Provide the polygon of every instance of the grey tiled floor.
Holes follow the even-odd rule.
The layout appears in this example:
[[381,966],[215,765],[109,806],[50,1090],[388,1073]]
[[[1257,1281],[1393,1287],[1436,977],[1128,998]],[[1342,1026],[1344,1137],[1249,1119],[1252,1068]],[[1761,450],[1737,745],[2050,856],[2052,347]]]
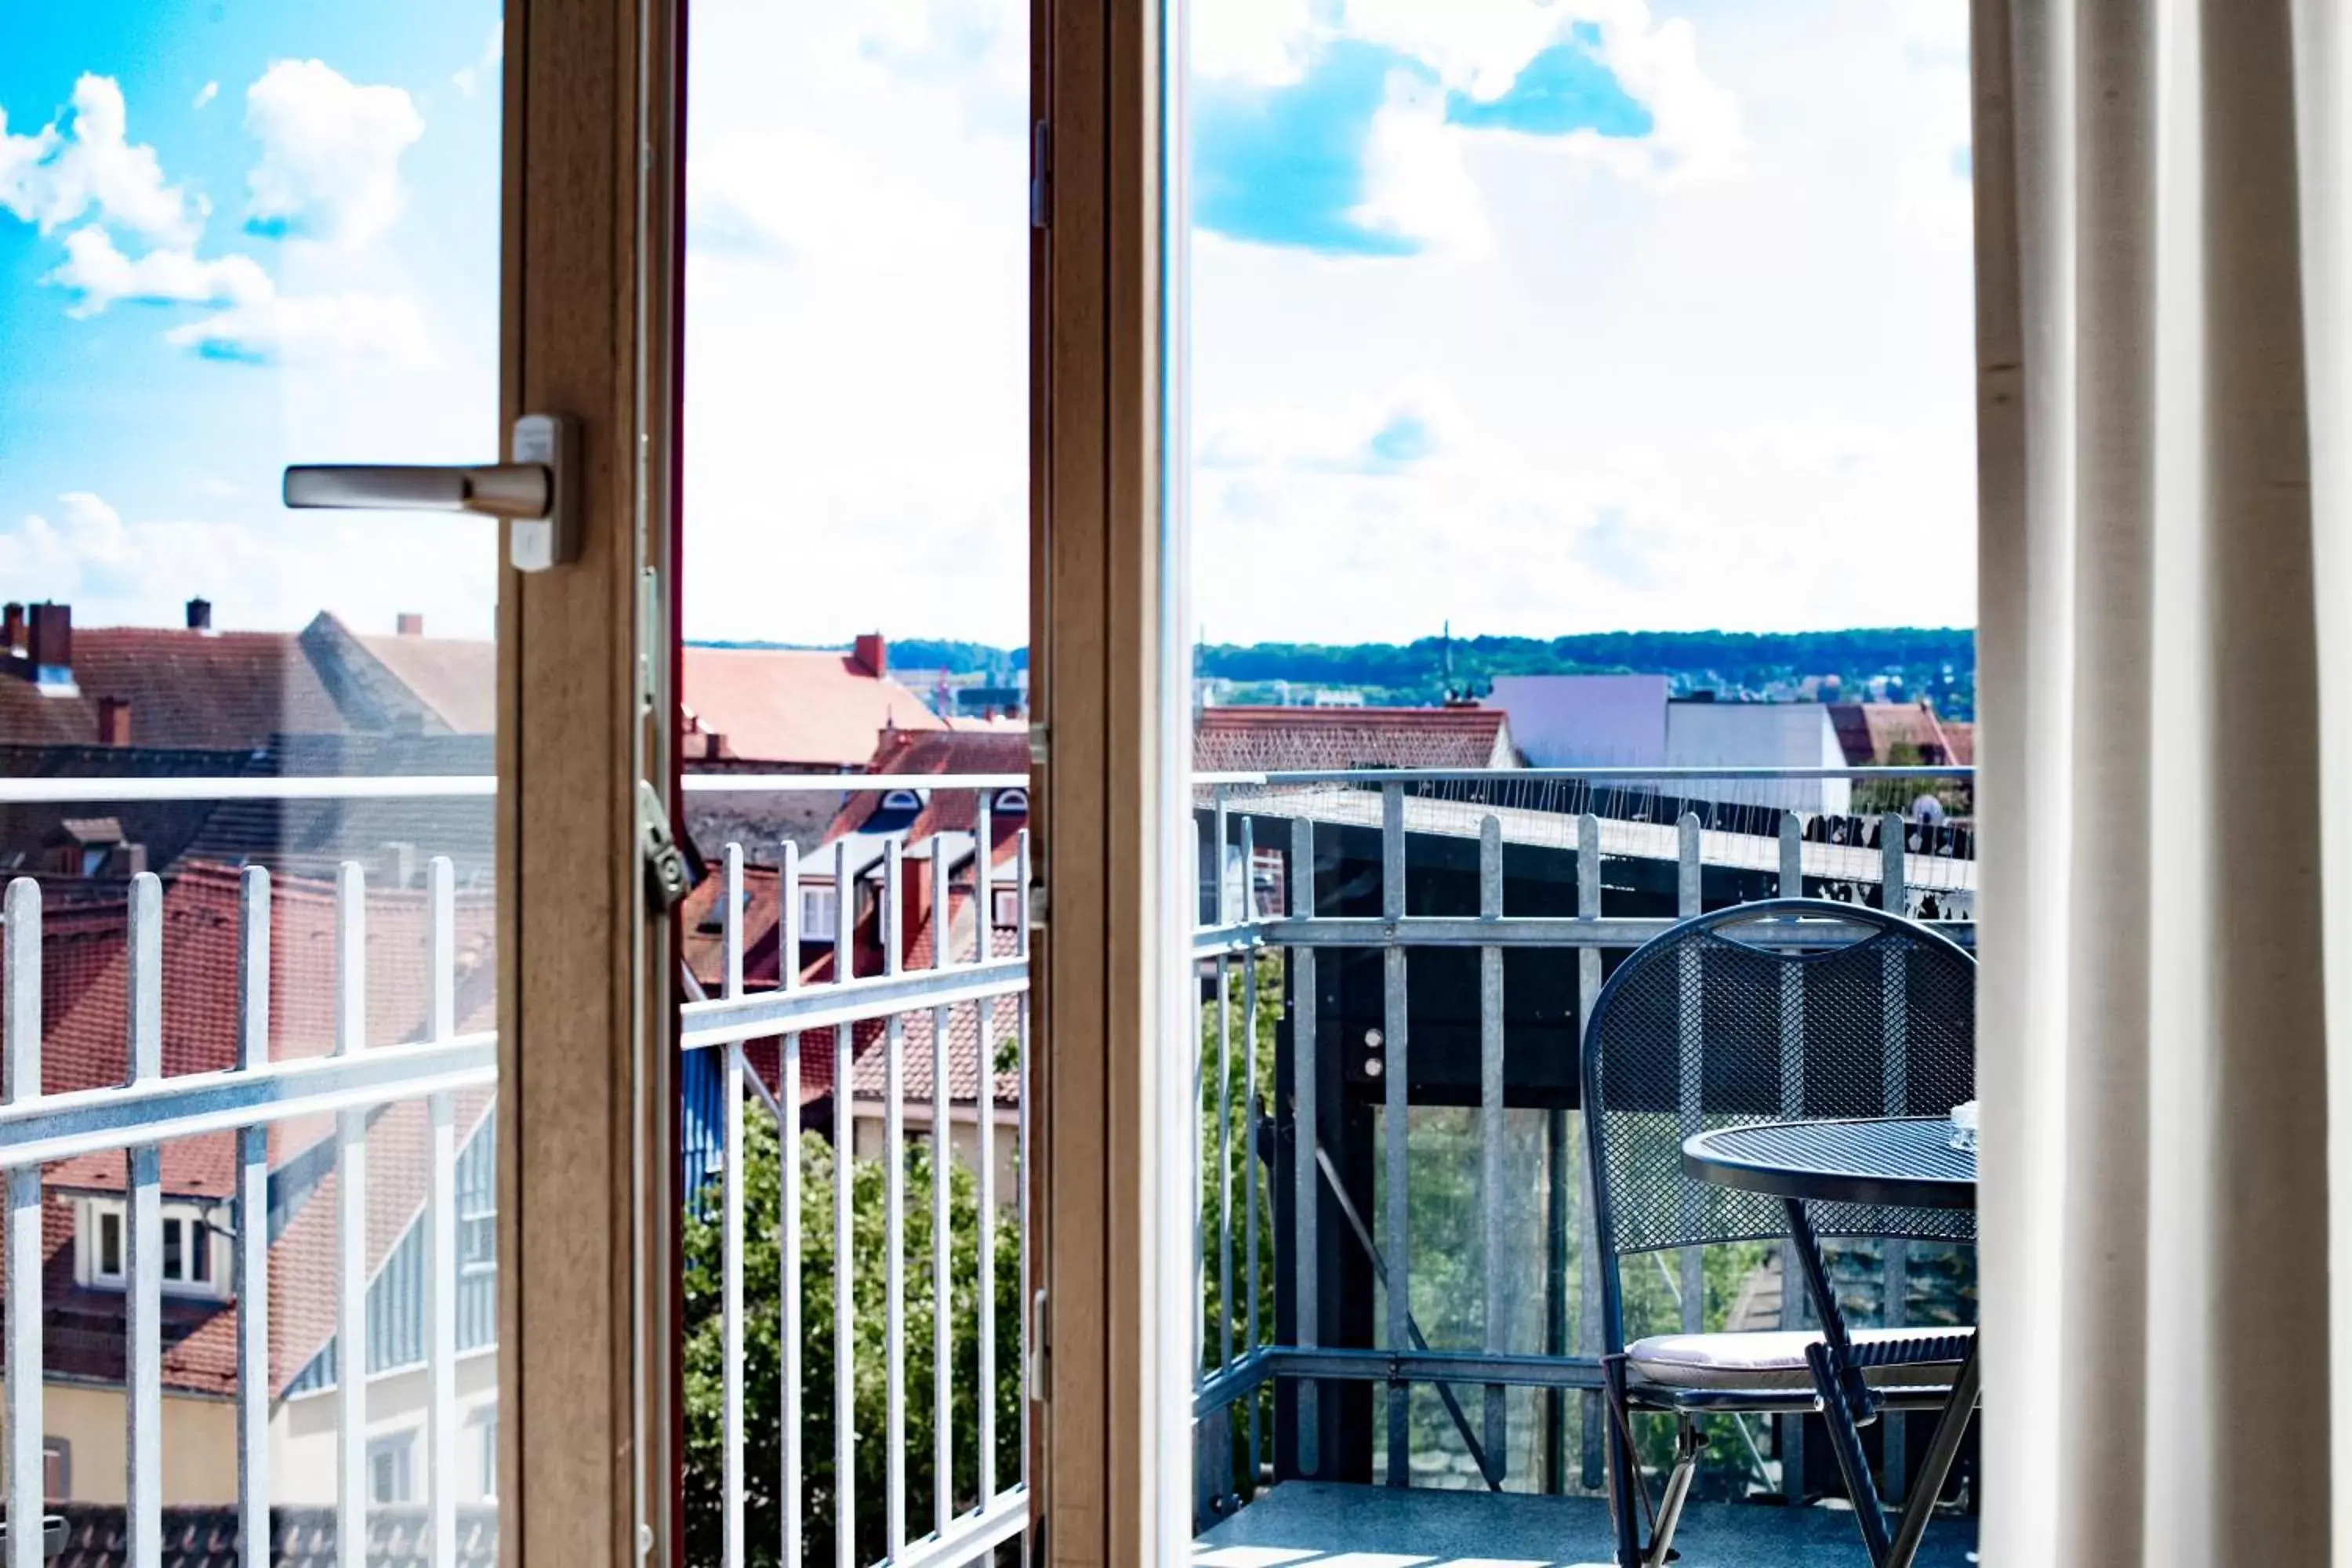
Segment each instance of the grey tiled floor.
[[[1390,1489],[1296,1481],[1276,1488],[1199,1539],[1194,1568],[1559,1568],[1608,1567],[1612,1534],[1605,1507],[1599,1500]],[[1868,1560],[1850,1512],[1833,1509],[1786,1510],[1767,1506],[1693,1504],[1675,1542],[1683,1568],[1866,1568]],[[1922,1568],[1968,1568],[1975,1563],[1973,1521],[1956,1519],[1931,1523],[1918,1563]]]

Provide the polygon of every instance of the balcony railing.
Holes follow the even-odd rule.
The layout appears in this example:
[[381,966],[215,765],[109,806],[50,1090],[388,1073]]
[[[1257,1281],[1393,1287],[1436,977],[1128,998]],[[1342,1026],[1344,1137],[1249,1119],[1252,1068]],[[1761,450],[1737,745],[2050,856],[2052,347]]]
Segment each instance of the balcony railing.
[[[1711,829],[1695,810],[1658,824],[1621,796],[1618,817],[1528,807],[1533,774],[1361,771],[1201,778],[1195,794],[1204,865],[1194,956],[1202,971],[1195,1165],[1204,1175],[1194,1263],[1206,1307],[1196,1366],[1196,1520],[1204,1528],[1251,1500],[1265,1479],[1360,1474],[1370,1450],[1385,1483],[1585,1489],[1599,1484],[1601,1430],[1597,1252],[1590,1238],[1590,1173],[1572,1106],[1580,1029],[1612,960],[1703,910],[1760,897],[1811,896],[1883,904],[1929,919],[1964,946],[1974,942],[1972,846],[1940,825],[1888,814],[1834,826],[1780,811],[1770,837]],[[1415,1228],[1412,1199],[1431,1173],[1416,1163],[1412,1117],[1430,1104],[1415,1082],[1449,1074],[1433,1097],[1475,1117],[1476,1216],[1447,1236]],[[1444,1302],[1472,1332],[1435,1345],[1417,1317],[1416,1252],[1433,1246],[1481,1260],[1473,1300]],[[1550,1107],[1549,1211],[1530,1226],[1507,1178],[1507,1113],[1529,1102]],[[1548,1253],[1549,1343],[1533,1349],[1507,1332],[1507,1273],[1530,1236]],[[1706,780],[1966,779],[1968,769],[1717,770],[1673,776],[1674,800],[1700,795]],[[1802,1490],[1802,1421],[1781,1427],[1777,1471],[1744,1424],[1737,1436],[1758,1484]],[[1685,1331],[1709,1327],[1699,1248],[1658,1263]],[[1510,1388],[1538,1390],[1547,1414],[1531,1465],[1513,1462]],[[1910,1291],[1908,1248],[1893,1243],[1877,1255],[1887,1321],[1899,1321]],[[1507,965],[1513,982],[1552,980],[1549,1016],[1507,1016]],[[1332,1384],[1370,1384],[1377,1405],[1333,1429]],[[1335,1289],[1361,1296],[1353,1343],[1326,1342]],[[1441,1061],[1423,1073],[1415,1024],[1442,1011]],[[1557,1059],[1535,1084],[1513,1039],[1523,1031]],[[1271,1043],[1260,1036],[1260,998],[1277,984],[1286,1005]],[[1897,1494],[1904,1467],[1900,1423],[1889,1423],[1884,1462]],[[1431,1435],[1469,1461],[1467,1477],[1426,1463]],[[1548,775],[1599,794],[1613,770]],[[1318,972],[1333,962],[1357,964],[1352,995]],[[1801,1326],[1801,1293],[1781,1295],[1781,1326]],[[1427,955],[1450,951],[1475,963],[1442,975]],[[1377,1131],[1349,1121],[1335,1097],[1376,1113]],[[1415,970],[1453,993],[1425,997]],[[1415,1390],[1436,1395],[1415,1424]],[[1555,954],[1574,976],[1543,973]]]
[[[1512,1230],[1502,1199],[1507,953],[1573,954],[1573,1032],[1601,984],[1605,962],[1711,901],[1795,891],[1934,902],[1946,931],[1969,942],[1974,868],[1950,834],[1893,816],[1832,837],[1787,813],[1771,837],[1645,819],[1622,800],[1665,784],[1688,801],[1710,780],[1952,779],[1966,769],[1314,773],[1202,777],[1197,805],[1209,856],[1192,955],[1202,978],[1196,1144],[1200,1515],[1210,1520],[1250,1500],[1265,1474],[1314,1473],[1337,1443],[1318,1389],[1348,1383],[1385,1386],[1386,1479],[1414,1479],[1413,1387],[1439,1390],[1447,1419],[1491,1486],[1507,1473],[1507,1387],[1583,1397],[1586,1469],[1597,1449],[1595,1331],[1537,1354],[1503,1339],[1433,1347],[1413,1317],[1411,1138],[1384,1141],[1374,1204],[1356,1200],[1328,1144],[1341,1040],[1320,1034],[1318,966],[1379,953],[1377,1108],[1392,1128],[1410,1125],[1416,1010],[1410,953],[1447,949],[1474,954],[1485,1292],[1494,1301]],[[1026,1432],[1003,1467],[1000,1377],[1022,1363],[1028,1325],[997,1310],[1001,1247],[1019,1247],[1019,1302],[1028,1303],[1030,866],[1025,831],[999,863],[991,792],[1026,787],[1026,776],[690,775],[688,795],[907,789],[971,797],[969,826],[856,856],[845,840],[806,866],[789,843],[773,847],[779,963],[772,987],[748,984],[745,847],[729,844],[719,858],[719,984],[681,1006],[681,1048],[716,1090],[713,1125],[687,1128],[689,1205],[716,1223],[720,1384],[718,1563],[802,1562],[823,1535],[839,1566],[969,1563],[1022,1532],[1027,1521]],[[236,1142],[233,1300],[270,1300],[271,1127],[331,1117],[336,1345],[379,1345],[367,1162],[371,1114],[423,1101],[427,1173],[412,1223],[421,1265],[427,1561],[459,1562],[457,1367],[460,1316],[461,1119],[496,1088],[495,1037],[459,1031],[457,891],[449,861],[431,861],[424,886],[425,1019],[410,1038],[368,1037],[365,870],[347,862],[334,879],[333,1040],[320,1054],[272,1058],[271,875],[249,867],[237,882],[235,1066],[165,1076],[163,884],[143,873],[128,885],[126,1082],[46,1096],[41,1092],[43,889],[20,877],[5,892],[0,1169],[7,1171],[5,1365],[43,1364],[44,1164],[126,1149],[126,1529],[133,1562],[155,1561],[163,1527],[163,1146],[223,1133]],[[436,778],[21,780],[0,783],[0,802],[488,796],[490,779]],[[267,1540],[273,1506],[269,1312],[238,1316],[236,1514],[246,1540]],[[341,1560],[357,1563],[367,1538],[370,1374],[323,1378],[335,1404],[334,1515]],[[756,1249],[774,1248],[777,1472],[754,1481],[751,1291]],[[830,1368],[804,1365],[805,1182],[828,1181]],[[8,1376],[0,1456],[14,1497],[43,1491],[43,1381]],[[1359,1248],[1383,1302],[1373,1343],[1324,1342],[1333,1247]],[[800,891],[822,879],[841,900],[822,978],[803,979]],[[831,1473],[820,1489],[802,1438],[813,1372],[830,1372]],[[774,1228],[753,1230],[754,1126],[764,1117],[780,1150]],[[861,1243],[855,1165],[881,1164],[881,1247]],[[882,1522],[861,1537],[856,1460],[881,1444]],[[1572,782],[1619,790],[1609,816],[1523,792]],[[931,1302],[929,1388],[915,1387],[909,1287]],[[862,1340],[859,1280],[882,1276],[879,1344]],[[973,1086],[961,1093],[948,1041],[964,1026],[977,1041]],[[861,1431],[856,1394],[880,1361],[883,1426]],[[1701,1321],[1695,1257],[1675,1276],[1685,1323]],[[1577,1277],[1553,1282],[1559,1302],[1597,1291],[1589,1246]],[[1269,984],[1281,987],[1277,1052],[1261,1051]],[[34,1568],[40,1537],[10,1537],[6,1568]],[[928,1143],[928,1192],[910,1199],[909,1150]],[[929,1404],[929,1452],[909,1451],[917,1402]],[[929,1258],[909,1258],[909,1219],[928,1214]],[[957,1301],[970,1300],[971,1365],[960,1363]],[[1904,1252],[1887,1249],[1889,1301],[1903,1300]],[[976,1191],[961,1230],[954,1204],[959,1164]],[[970,1158],[954,1148],[961,1099],[972,1100]],[[1559,883],[1527,913],[1508,889]],[[909,919],[929,932],[910,963]]]

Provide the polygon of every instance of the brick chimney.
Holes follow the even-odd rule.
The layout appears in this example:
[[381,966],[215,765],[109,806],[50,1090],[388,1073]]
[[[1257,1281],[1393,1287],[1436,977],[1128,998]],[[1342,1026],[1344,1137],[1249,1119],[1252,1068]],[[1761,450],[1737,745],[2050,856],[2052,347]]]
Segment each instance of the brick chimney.
[[45,683],[71,683],[71,625],[69,605],[45,602],[30,605],[29,652],[37,679]]
[[25,607],[21,603],[9,602],[0,611],[0,656],[20,656],[26,647],[27,627]]
[[424,617],[421,613],[404,612],[397,615],[396,632],[400,637],[424,637],[425,626]]
[[186,628],[193,631],[207,632],[212,629],[212,605],[209,600],[200,597],[193,597],[185,603],[185,619]]
[[853,662],[872,677],[878,679],[887,674],[887,642],[882,634],[877,632],[857,636],[855,640],[852,658]]
[[130,700],[110,696],[100,699],[98,707],[98,743],[104,746],[129,746],[131,742],[131,726],[132,708]]

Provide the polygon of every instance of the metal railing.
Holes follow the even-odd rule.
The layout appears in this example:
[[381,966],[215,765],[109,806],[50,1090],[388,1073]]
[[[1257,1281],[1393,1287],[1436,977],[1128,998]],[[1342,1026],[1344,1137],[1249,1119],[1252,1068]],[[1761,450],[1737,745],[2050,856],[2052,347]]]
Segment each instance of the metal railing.
[[[1207,972],[1197,1033],[1196,1084],[1216,1072],[1195,1124],[1194,1168],[1216,1173],[1202,1191],[1193,1263],[1205,1297],[1214,1278],[1215,1333],[1195,1336],[1196,1510],[1204,1520],[1248,1500],[1263,1470],[1264,1393],[1280,1380],[1348,1380],[1386,1386],[1386,1482],[1411,1484],[1412,1386],[1432,1387],[1485,1485],[1499,1490],[1506,1475],[1504,1389],[1583,1390],[1584,1472],[1592,1473],[1600,1449],[1599,1280],[1587,1161],[1573,1160],[1580,1334],[1559,1354],[1513,1352],[1497,1331],[1504,1237],[1505,953],[1531,948],[1574,954],[1577,1035],[1601,986],[1605,953],[1627,952],[1706,909],[1708,871],[1749,873],[1748,887],[1717,901],[1779,895],[1879,900],[1911,913],[1921,896],[1937,899],[1937,931],[1973,947],[1974,921],[1949,917],[1973,904],[1973,866],[1956,867],[1914,823],[1891,813],[1879,819],[1874,850],[1811,841],[1801,813],[1782,813],[1768,854],[1721,851],[1694,813],[1671,825],[1672,913],[1612,913],[1604,898],[1603,861],[1613,858],[1606,820],[1589,811],[1573,818],[1512,822],[1518,845],[1573,852],[1573,915],[1512,914],[1505,906],[1506,809],[1460,799],[1461,787],[1514,783],[1514,773],[1355,771],[1197,777],[1196,801],[1214,857],[1193,957]],[[1476,952],[1480,1226],[1484,1238],[1486,1330],[1479,1344],[1434,1350],[1413,1315],[1410,1145],[1412,1015],[1408,952],[1447,948]],[[1377,951],[1382,956],[1378,1033],[1381,1214],[1370,1220],[1350,1198],[1324,1146],[1322,1052],[1344,1047],[1318,1039],[1317,961],[1334,950]],[[1372,1346],[1318,1343],[1325,1282],[1319,1226],[1335,1217],[1346,1223],[1385,1310]],[[1421,913],[1408,900],[1408,844],[1449,837],[1475,838],[1475,915]],[[1376,828],[1378,914],[1334,915],[1318,910],[1318,834]],[[1276,1216],[1257,1189],[1261,1163],[1275,1180],[1268,1122],[1287,1136],[1288,1234],[1275,1236],[1275,1267],[1297,1333],[1278,1343],[1261,1308],[1259,1227]],[[1269,1107],[1261,1098],[1257,1058],[1259,964],[1276,958],[1287,1012],[1290,1103]],[[1701,770],[1682,776],[1969,778],[1967,768],[1881,770]],[[1700,1249],[1689,1248],[1668,1277],[1686,1332],[1705,1326]],[[1259,826],[1281,822],[1282,908],[1261,908]],[[1318,1473],[1318,1405],[1297,1399],[1291,1460],[1306,1474]],[[1885,1248],[1883,1284],[1893,1321],[1908,1292],[1908,1250]],[[1248,1053],[1240,1116],[1232,1103],[1235,964]],[[1801,1488],[1801,1424],[1783,1425],[1781,1485]],[[1890,1426],[1885,1468],[1896,1483],[1904,1471],[1900,1433]],[[1802,1295],[1789,1289],[1781,1300],[1782,1326],[1802,1326]],[[1475,1426],[1455,1391],[1484,1390],[1483,1419]],[[1234,1147],[1244,1148],[1241,1220],[1234,1207]],[[1243,1249],[1244,1302],[1236,1305],[1233,1253]],[[1241,1436],[1215,1415],[1242,1405]],[[1431,785],[1452,787],[1454,798],[1423,805]],[[1237,1468],[1224,1444],[1237,1440],[1247,1457]]]
[[[885,1562],[906,1568],[973,1561],[1024,1531],[1029,1520],[1026,1476],[998,1477],[997,1393],[1003,1349],[995,1306],[1000,1208],[1025,1216],[1029,1163],[1028,838],[1017,833],[1009,879],[1017,904],[1011,955],[995,953],[993,834],[986,789],[1025,786],[1015,777],[982,778],[974,810],[971,951],[957,951],[946,835],[926,840],[931,963],[917,971],[906,967],[907,854],[895,836],[865,872],[837,841],[830,882],[838,900],[828,983],[803,985],[799,972],[802,861],[792,843],[778,847],[779,989],[754,994],[745,988],[745,869],[742,846],[728,844],[721,864],[721,994],[682,1007],[685,1050],[721,1052],[720,1177],[723,1398],[723,1568],[749,1562],[746,1386],[746,1097],[774,1119],[782,1147],[778,1268],[782,1282],[781,1562],[800,1565],[812,1522],[803,1514],[807,1468],[803,1451],[802,1132],[829,1133],[833,1155],[833,1436],[830,1532],[837,1568],[858,1568],[856,1356],[856,1274],[875,1260],[856,1258],[854,1183],[838,1165],[843,1150],[856,1156],[857,1121],[879,1111],[885,1178]],[[965,1008],[977,1026],[974,1121],[976,1380],[972,1506],[957,1508],[951,1301],[953,1118],[951,1015]],[[906,1020],[923,1015],[929,1037],[932,1452],[911,1455],[908,1445]],[[1014,1191],[1008,1205],[996,1190],[999,1098],[995,1027],[1001,1001],[1013,1010]],[[820,1127],[800,1104],[803,1036],[831,1031],[831,1123]],[[875,879],[872,933],[880,972],[857,975],[856,902],[842,894],[865,875]],[[746,1058],[750,1041],[780,1036],[776,1090],[765,1087]],[[926,1461],[933,1505],[927,1530],[909,1518],[910,1463]],[[859,1064],[878,1047],[884,1076],[878,1108],[857,1090]],[[860,1042],[858,1025],[879,1023],[879,1041]],[[1026,1244],[1017,1300],[1028,1300]],[[1024,1400],[1021,1452],[1027,1453]]]
[[[1429,1346],[1412,1319],[1406,1140],[1388,1145],[1382,1245],[1352,1207],[1326,1211],[1320,1189],[1339,1184],[1312,1136],[1294,1139],[1288,1170],[1261,1169],[1270,1086],[1258,1072],[1260,960],[1279,955],[1293,1059],[1292,1127],[1318,1127],[1314,972],[1327,949],[1382,952],[1386,1116],[1402,1128],[1408,1107],[1408,950],[1454,947],[1480,954],[1480,1115],[1493,1130],[1503,1110],[1502,962],[1513,948],[1574,952],[1580,1020],[1600,986],[1604,952],[1633,948],[1699,908],[1706,871],[1769,856],[1782,891],[1861,882],[1854,857],[1874,860],[1881,888],[1965,894],[1973,879],[1909,843],[1915,826],[1887,817],[1874,852],[1811,841],[1792,813],[1767,850],[1725,855],[1694,816],[1641,830],[1670,834],[1677,906],[1674,915],[1603,914],[1602,859],[1655,847],[1622,839],[1632,826],[1486,804],[1484,786],[1537,777],[1601,778],[1612,770],[1350,772],[1201,776],[1214,843],[1237,849],[1244,874],[1237,895],[1220,865],[1192,954],[1216,984],[1202,1019],[1199,1078],[1218,1074],[1194,1147],[1196,1187],[1216,1138],[1217,1176],[1196,1232],[1195,1277],[1221,1305],[1213,1334],[1200,1318],[1196,1414],[1208,1416],[1246,1399],[1248,1477],[1264,1462],[1258,1391],[1281,1379],[1385,1383],[1391,1481],[1407,1479],[1410,1386],[1438,1385],[1465,1439],[1473,1436],[1453,1389],[1485,1391],[1482,1450],[1497,1451],[1502,1387],[1595,1388],[1593,1316],[1572,1356]],[[778,845],[779,984],[759,992],[745,984],[744,849],[722,852],[719,993],[681,1006],[682,1050],[719,1066],[718,1200],[721,1235],[724,1568],[751,1561],[746,1283],[753,1237],[747,1227],[747,1118],[772,1117],[783,1149],[778,1224],[781,1560],[799,1565],[817,1524],[804,1510],[801,1133],[820,1132],[855,1158],[859,1119],[878,1120],[885,1176],[885,1561],[908,1568],[973,1561],[1027,1525],[1026,1475],[998,1475],[997,1374],[1026,1351],[1023,1322],[999,1323],[993,1286],[1003,1216],[1025,1219],[1029,1161],[1029,860],[1025,831],[1006,870],[992,866],[989,791],[1026,787],[1027,775],[697,775],[686,778],[688,795],[971,791],[973,942],[958,944],[942,849],[961,850],[960,834],[856,864],[836,846],[832,887],[874,889],[873,942],[862,974],[856,900],[838,904],[829,978],[803,983],[798,962],[803,866],[790,844]],[[425,1242],[429,1562],[457,1563],[457,1097],[496,1087],[496,1037],[457,1033],[455,899],[450,861],[435,858],[425,877],[427,1005],[415,1039],[368,1040],[364,872],[346,862],[335,879],[334,1040],[324,1055],[271,1058],[270,874],[257,866],[240,874],[237,922],[236,1066],[203,1074],[163,1074],[163,884],[143,873],[128,884],[128,1082],[50,1095],[41,1093],[42,888],[16,878],[5,891],[5,1037],[0,1045],[0,1170],[7,1171],[5,1365],[43,1364],[43,1163],[128,1149],[126,1296],[127,1510],[132,1561],[152,1561],[162,1534],[162,1146],[183,1137],[235,1133],[239,1214],[268,1212],[271,1126],[333,1113],[336,1334],[349,1369],[368,1340],[368,1113],[417,1098],[427,1104],[430,1170],[415,1219]],[[932,1453],[908,1452],[906,1024],[921,1017],[930,1032],[932,1300],[955,1295],[948,1173],[956,1164],[948,1037],[957,1014],[977,1020],[981,1043],[974,1120],[977,1381],[971,1485],[957,1487],[949,1312],[933,1311]],[[467,777],[3,780],[0,802],[489,796],[494,780]],[[1347,1219],[1385,1278],[1385,1342],[1370,1349],[1316,1343],[1318,1226],[1328,1211]],[[272,1499],[269,1313],[237,1319],[238,1514],[247,1541],[267,1540]],[[366,1544],[368,1375],[336,1379],[338,1557],[357,1568]],[[856,1337],[834,1336],[832,1534],[837,1568],[856,1568]],[[1421,833],[1476,838],[1475,915],[1417,913],[1405,896],[1408,838]],[[1381,847],[1378,914],[1320,913],[1313,873],[1318,831],[1375,827]],[[1538,841],[1577,851],[1575,914],[1514,914],[1502,898],[1506,844]],[[0,1458],[15,1497],[43,1489],[42,1380],[7,1377]],[[851,1179],[834,1179],[832,1321],[853,1322],[859,1270]],[[233,1244],[235,1300],[269,1300],[269,1226],[240,1221]],[[1965,778],[1964,769],[1644,771],[1640,778]],[[1283,1345],[1261,1309],[1263,1249],[1271,1239],[1302,1332]],[[908,863],[929,864],[930,963],[907,965]],[[833,1108],[824,1126],[800,1102],[804,1038],[830,1048]],[[1253,879],[1262,848],[1283,853],[1286,907],[1262,910]],[[1001,1008],[1011,1013],[1011,1104],[1000,1107],[992,1032]],[[931,1518],[909,1519],[910,1466],[933,1477]],[[991,945],[999,890],[1018,902],[1008,952]],[[5,1568],[35,1568],[41,1538],[12,1532]],[[751,1066],[751,1047],[773,1038],[779,1054],[773,1088]],[[1300,1404],[1297,1445],[1310,1467],[1318,1437],[1310,1404]],[[999,1137],[1013,1139],[1013,1193],[998,1191]],[[881,1093],[860,1098],[859,1066],[879,1052]],[[1288,1233],[1273,1231],[1275,1183],[1287,1183]],[[1684,1313],[1696,1326],[1700,1294],[1685,1263]],[[1484,1226],[1498,1236],[1490,1155]],[[1286,818],[1279,841],[1260,845],[1260,823]],[[1598,1291],[1589,1246],[1578,1293]],[[1249,1043],[1235,1079],[1234,1024]],[[1030,1300],[1023,1236],[1019,1301]],[[1965,920],[1940,928],[1972,941]]]
[[[448,860],[436,858],[427,870],[427,996],[421,1038],[390,1045],[367,1040],[366,886],[361,867],[346,864],[334,887],[333,1046],[326,1056],[272,1059],[271,876],[259,867],[244,869],[237,891],[235,1068],[163,1076],[163,899],[160,879],[142,872],[128,882],[126,950],[128,1081],[121,1086],[43,1094],[43,892],[34,878],[12,879],[0,906],[5,993],[5,1044],[0,1044],[0,1169],[6,1170],[5,1403],[0,1454],[13,1498],[44,1496],[44,1378],[22,1373],[45,1364],[44,1163],[100,1152],[127,1150],[123,1352],[127,1448],[125,1521],[128,1560],[152,1564],[163,1552],[163,1145],[186,1137],[234,1133],[236,1223],[231,1279],[238,1303],[270,1301],[270,1127],[331,1111],[339,1190],[333,1212],[336,1341],[345,1371],[336,1383],[337,1560],[356,1568],[365,1560],[369,1374],[348,1372],[365,1363],[371,1279],[366,1160],[370,1110],[397,1100],[425,1099],[431,1134],[427,1186],[418,1215],[429,1258],[425,1355],[430,1561],[457,1562],[457,1095],[495,1085],[495,1037],[457,1033],[454,879]],[[237,1514],[244,1541],[270,1541],[273,1389],[269,1311],[240,1310],[236,1341]],[[34,1568],[43,1560],[39,1531],[8,1533],[7,1568]]]

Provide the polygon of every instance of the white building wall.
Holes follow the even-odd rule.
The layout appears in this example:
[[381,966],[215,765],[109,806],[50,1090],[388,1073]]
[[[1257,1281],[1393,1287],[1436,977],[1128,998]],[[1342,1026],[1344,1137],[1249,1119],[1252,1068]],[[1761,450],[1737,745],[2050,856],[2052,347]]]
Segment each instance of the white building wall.
[[[1807,703],[1733,703],[1682,701],[1666,705],[1665,764],[1675,767],[1748,766],[1832,768],[1844,766],[1843,753],[1824,705]],[[1801,812],[1843,814],[1850,810],[1851,783],[1845,779],[1762,782],[1691,781],[1673,785],[1677,793],[1706,796],[1727,803],[1760,805]]]
[[1666,763],[1668,678],[1659,675],[1497,676],[1486,706],[1504,709],[1512,739],[1531,765],[1538,767],[1649,766]]

